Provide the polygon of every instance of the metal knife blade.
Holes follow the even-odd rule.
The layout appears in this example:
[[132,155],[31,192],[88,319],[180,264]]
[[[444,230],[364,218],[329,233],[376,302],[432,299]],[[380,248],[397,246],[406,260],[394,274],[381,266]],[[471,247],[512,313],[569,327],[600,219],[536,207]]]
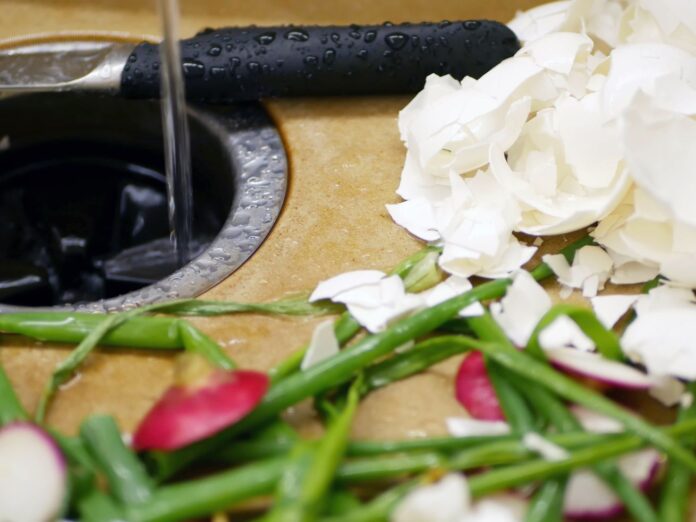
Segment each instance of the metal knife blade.
[[119,91],[122,73],[129,56],[135,47],[133,44],[98,41],[77,40],[73,41],[30,44],[8,49],[0,50],[0,93],[29,91],[33,92],[48,91],[78,90],[103,91],[114,93]]

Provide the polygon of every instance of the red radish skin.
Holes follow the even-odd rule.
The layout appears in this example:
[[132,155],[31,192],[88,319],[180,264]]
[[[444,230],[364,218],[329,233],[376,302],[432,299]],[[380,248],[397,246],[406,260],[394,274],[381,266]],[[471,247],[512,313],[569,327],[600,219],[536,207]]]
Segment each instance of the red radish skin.
[[212,435],[238,421],[254,409],[268,390],[269,380],[265,374],[257,372],[236,370],[232,371],[215,370],[208,374],[204,382],[197,385],[176,385],[169,388],[161,398],[146,415],[133,436],[133,447],[137,450],[174,450]]
[[472,417],[479,420],[498,421],[504,421],[505,418],[493,386],[488,376],[483,355],[479,352],[472,352],[465,357],[460,366],[455,381],[455,393],[458,401]]
[[60,513],[68,490],[68,482],[65,458],[55,441],[43,430],[34,424],[23,422],[14,422],[0,429],[0,519],[4,522],[24,522],[50,520],[55,520]]

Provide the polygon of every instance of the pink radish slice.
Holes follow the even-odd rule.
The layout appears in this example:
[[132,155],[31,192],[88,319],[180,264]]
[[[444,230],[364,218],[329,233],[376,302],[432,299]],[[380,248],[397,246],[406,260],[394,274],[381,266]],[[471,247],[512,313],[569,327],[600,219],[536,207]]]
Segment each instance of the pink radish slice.
[[176,385],[169,388],[141,422],[133,437],[133,447],[137,450],[155,449],[160,450],[173,450],[207,437],[233,424],[245,416],[261,401],[268,387],[268,377],[262,373],[251,371],[232,371],[214,370],[206,376],[202,383],[194,385]]
[[455,390],[456,398],[473,418],[481,420],[505,420],[494,388],[488,376],[483,356],[480,352],[472,352],[465,357],[460,366],[455,381]]
[[21,422],[6,425],[0,431],[0,519],[4,522],[39,522],[56,519],[60,513],[67,491],[67,473],[65,460],[58,446],[46,432],[33,424]]
[[[567,518],[575,520],[599,521],[609,519],[623,513],[623,507],[620,500],[605,483],[589,470],[581,470],[572,474],[567,486],[565,498],[564,511]],[[616,462],[619,468],[632,483],[644,491],[648,490],[654,482],[658,474],[660,463],[660,455],[655,449],[645,449],[619,458]],[[580,407],[574,407],[573,413],[587,431],[598,433],[609,433],[622,431],[622,425],[613,419]]]
[[597,353],[586,352],[571,348],[556,348],[545,352],[552,364],[558,368],[575,375],[592,379],[612,387],[645,390],[656,384],[652,378],[639,370],[625,364],[607,359]]
[[[567,486],[564,504],[564,514],[570,519],[591,521],[596,520],[600,521],[609,519],[622,513],[624,509],[620,500],[614,493],[597,475],[587,470],[581,470],[572,474]],[[644,491],[648,490],[654,482],[659,470],[660,458],[659,453],[653,449],[645,449],[618,459],[617,464],[619,468],[630,481],[640,489]]]

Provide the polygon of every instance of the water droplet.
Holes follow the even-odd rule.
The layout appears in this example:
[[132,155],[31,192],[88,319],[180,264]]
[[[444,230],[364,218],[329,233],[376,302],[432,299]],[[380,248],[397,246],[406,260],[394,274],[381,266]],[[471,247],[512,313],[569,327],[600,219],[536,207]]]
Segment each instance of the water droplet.
[[383,23],[383,26],[386,27],[392,27],[394,26],[393,22],[387,21]]
[[383,54],[384,57],[387,58],[391,58],[394,56],[394,52],[390,50],[385,50]]
[[263,33],[255,37],[255,39],[259,44],[264,45],[269,45],[274,41],[276,37],[276,33],[271,31],[272,32],[269,32]]
[[462,24],[465,29],[470,30],[474,30],[478,29],[481,25],[481,21],[469,20],[471,21],[466,21]]
[[324,52],[323,57],[323,61],[327,64],[331,64],[335,61],[336,55],[336,51],[332,49],[328,49]]
[[252,73],[257,73],[260,71],[261,67],[259,63],[254,61],[250,61],[252,62],[248,62],[246,68],[247,66],[248,71]]
[[216,57],[220,55],[222,51],[222,49],[220,45],[216,44],[212,44],[208,50],[207,53],[209,56]]
[[361,49],[357,54],[358,58],[365,60],[368,56],[368,51],[365,49]]
[[319,58],[313,55],[308,55],[303,60],[305,64],[312,66],[317,66],[319,62]]
[[349,36],[354,39],[360,39],[362,35],[360,31],[360,26],[354,24],[350,26],[350,29]]
[[229,43],[225,45],[225,47],[226,51],[230,52],[234,49],[234,45],[230,43]]
[[321,36],[320,41],[323,45],[324,44],[328,43],[328,36],[324,34],[324,35]]
[[160,62],[158,61],[154,61],[152,64],[152,69],[156,71],[159,70],[160,66]]
[[285,34],[285,38],[289,40],[303,42],[307,41],[309,38],[309,34],[305,31],[301,29],[292,29]]
[[337,33],[332,33],[331,36],[331,40],[335,42],[339,42],[340,38],[340,35]]
[[367,43],[373,42],[375,40],[377,36],[377,32],[373,30],[370,30],[365,33],[364,40]]
[[276,62],[276,66],[278,67],[282,67],[284,65],[284,61],[281,59],[277,59]]
[[444,47],[448,47],[450,46],[449,41],[446,36],[443,35],[439,37],[440,42]]
[[128,61],[132,63],[137,61],[137,55],[135,54],[131,54],[128,59]]
[[199,61],[193,60],[185,60],[182,65],[185,76],[191,78],[196,78],[203,77],[205,73],[205,65]]
[[451,25],[452,22],[448,20],[443,20],[438,26],[440,29],[445,28]]
[[213,78],[220,78],[224,77],[226,72],[224,67],[219,66],[215,66],[210,68],[210,76]]
[[229,59],[229,61],[231,65],[231,69],[234,71],[241,63],[241,59],[238,57],[234,56]]
[[391,49],[398,50],[404,47],[408,40],[408,36],[403,33],[391,33],[384,38],[387,44]]
[[417,35],[412,35],[411,38],[411,42],[413,46],[413,47],[417,47],[419,45],[420,41],[420,37]]

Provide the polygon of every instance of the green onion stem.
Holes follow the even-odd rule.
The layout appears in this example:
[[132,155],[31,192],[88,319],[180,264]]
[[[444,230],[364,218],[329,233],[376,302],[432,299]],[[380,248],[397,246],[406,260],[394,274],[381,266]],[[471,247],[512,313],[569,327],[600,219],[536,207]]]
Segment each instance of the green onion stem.
[[138,504],[146,501],[152,494],[152,484],[142,464],[134,453],[124,445],[120,430],[111,416],[95,415],[86,419],[82,424],[80,430],[81,437],[84,441],[87,448],[98,467],[107,477],[110,492],[118,501],[124,504]]

